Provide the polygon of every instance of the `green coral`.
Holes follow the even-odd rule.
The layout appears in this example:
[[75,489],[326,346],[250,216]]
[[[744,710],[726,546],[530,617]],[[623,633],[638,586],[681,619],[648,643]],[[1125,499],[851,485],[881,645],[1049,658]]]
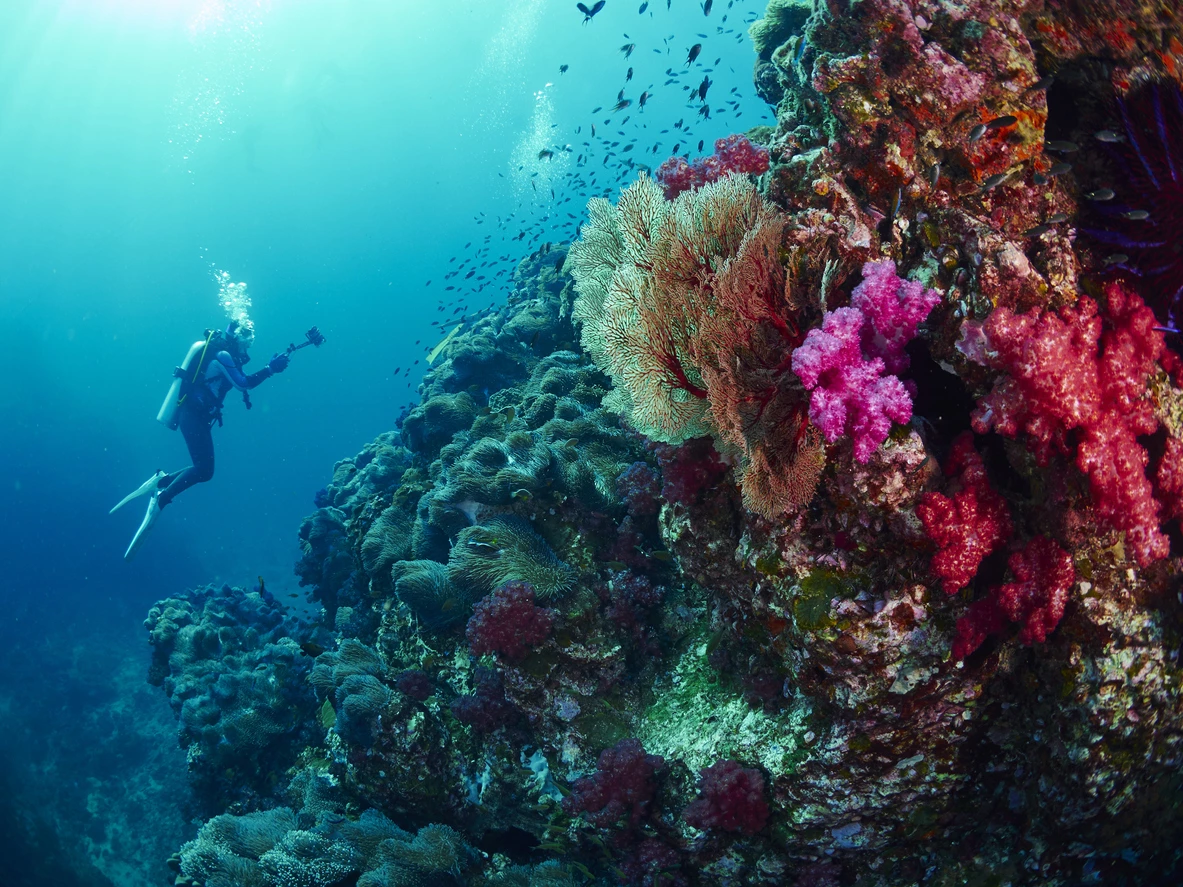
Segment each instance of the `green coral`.
[[811,4],[802,0],[769,0],[764,17],[753,22],[749,28],[749,33],[758,56],[763,59],[770,59],[773,52],[793,35],[800,32],[811,12]]
[[540,600],[553,599],[571,590],[575,582],[575,572],[558,557],[542,537],[533,529],[528,521],[514,515],[497,515],[484,524],[467,528],[458,535],[449,560],[448,572],[452,586],[463,587],[478,598],[509,581],[519,580],[531,584]]

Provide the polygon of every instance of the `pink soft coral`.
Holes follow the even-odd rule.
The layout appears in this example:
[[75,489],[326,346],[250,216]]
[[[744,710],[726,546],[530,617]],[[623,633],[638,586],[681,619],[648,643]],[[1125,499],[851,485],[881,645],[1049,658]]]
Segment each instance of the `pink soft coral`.
[[925,494],[916,508],[927,535],[940,547],[931,564],[932,572],[943,579],[942,586],[946,593],[954,594],[970,582],[983,559],[1002,545],[1011,536],[1012,526],[1005,500],[990,486],[982,458],[973,447],[973,434],[965,432],[955,440],[945,468],[945,475],[956,477],[952,498],[936,491]]
[[936,292],[897,278],[893,261],[865,263],[863,270],[864,279],[852,296],[852,306],[825,313],[821,329],[811,329],[802,345],[792,354],[792,369],[811,392],[809,417],[831,443],[848,430],[853,437],[855,459],[864,464],[889,434],[892,422],[907,423],[912,415],[912,399],[902,380],[893,375],[883,375],[890,367],[898,371],[908,366],[904,347],[915,334],[916,328],[940,298]]
[[918,327],[941,300],[940,294],[934,289],[926,289],[920,282],[901,279],[897,275],[894,261],[865,262],[862,270],[863,280],[852,292],[851,306],[860,311],[869,322],[863,329],[863,350],[868,356],[883,358],[887,372],[895,374],[908,368],[910,361],[904,349],[915,336]]
[[[1088,476],[1096,514],[1114,528],[1124,531],[1136,561],[1143,567],[1167,555],[1170,541],[1159,529],[1159,505],[1146,472],[1149,456],[1136,437],[1153,433],[1159,425],[1144,391],[1164,351],[1163,335],[1155,329],[1154,315],[1135,294],[1116,281],[1106,286],[1107,312],[1101,315],[1095,302],[1087,297],[1059,312],[1017,314],[1004,307],[994,311],[984,325],[989,365],[1005,372],[971,417],[975,432],[984,433],[992,429],[1011,437],[1026,432],[1028,445],[1040,464],[1046,464],[1055,451],[1075,456],[1077,467]],[[1068,433],[1079,428],[1079,443],[1074,450]]]

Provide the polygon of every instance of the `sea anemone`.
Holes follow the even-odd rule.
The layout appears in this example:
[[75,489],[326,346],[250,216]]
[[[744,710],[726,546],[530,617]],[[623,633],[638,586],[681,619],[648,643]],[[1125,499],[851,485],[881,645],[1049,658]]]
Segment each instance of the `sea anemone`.
[[[1117,249],[1107,260],[1112,267],[1127,271],[1139,279],[1138,290],[1162,324],[1177,332],[1183,328],[1183,90],[1177,82],[1163,79],[1140,85],[1116,102],[1124,127],[1124,139],[1111,144],[1119,177],[1113,187],[1117,198],[1109,202],[1098,198],[1111,195],[1095,192],[1093,202],[1103,226],[1087,230],[1097,240]],[[1174,336],[1176,350],[1183,344]]]

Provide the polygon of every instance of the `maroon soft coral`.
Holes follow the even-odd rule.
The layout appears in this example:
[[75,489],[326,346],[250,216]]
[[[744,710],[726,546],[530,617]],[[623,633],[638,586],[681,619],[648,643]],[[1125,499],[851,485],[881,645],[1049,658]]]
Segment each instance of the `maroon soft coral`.
[[640,741],[634,738],[622,740],[599,755],[596,774],[576,780],[572,788],[572,794],[564,799],[563,806],[570,813],[584,813],[593,824],[602,827],[612,826],[626,817],[629,827],[637,827],[647,813],[656,793],[657,783],[656,774],[665,765],[662,757],[646,753]]
[[965,432],[955,440],[945,467],[945,475],[956,478],[951,497],[938,492],[925,493],[917,507],[917,512],[928,536],[940,547],[931,564],[931,571],[942,579],[942,587],[947,594],[953,594],[970,583],[984,558],[1002,546],[1012,533],[1012,524],[1005,500],[990,486],[983,460],[974,447],[972,432]]
[[682,813],[685,821],[696,828],[704,830],[711,829],[748,834],[755,834],[765,827],[770,810],[764,796],[764,777],[761,771],[753,768],[744,768],[738,761],[722,760],[700,771],[699,795]]
[[477,603],[466,627],[466,636],[473,655],[498,653],[511,662],[521,660],[531,648],[547,639],[552,631],[555,617],[554,611],[536,606],[534,588],[526,582],[512,581],[500,587]]

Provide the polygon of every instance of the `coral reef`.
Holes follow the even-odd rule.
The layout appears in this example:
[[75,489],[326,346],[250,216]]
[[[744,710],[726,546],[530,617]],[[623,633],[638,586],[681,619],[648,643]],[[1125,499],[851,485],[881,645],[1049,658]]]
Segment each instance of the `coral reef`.
[[[575,244],[542,249],[521,262],[506,304],[448,334],[403,425],[338,465],[301,532],[300,576],[322,607],[312,668],[270,602],[224,589],[164,603],[152,613],[156,679],[165,681],[202,768],[235,767],[246,752],[285,772],[235,795],[219,784],[222,810],[179,855],[180,884],[627,884],[654,885],[1139,884],[1183,879],[1183,603],[1183,402],[1170,305],[1149,267],[1165,247],[1146,245],[1113,262],[1114,238],[1076,236],[1092,205],[1120,189],[1124,214],[1159,180],[1146,216],[1107,219],[1129,244],[1151,227],[1169,233],[1178,130],[1173,85],[1183,64],[1183,29],[1162,3],[1119,11],[1116,3],[774,2],[754,29],[757,92],[776,103],[777,126],[748,134],[769,152],[760,178],[674,162],[663,187],[642,175],[613,204],[597,197]],[[279,704],[288,718],[252,737],[235,719]],[[718,151],[764,160],[735,138]]]
[[198,804],[204,809],[221,809],[231,802],[250,803],[257,795],[265,795],[312,737],[309,729],[315,701],[307,681],[311,663],[296,640],[305,632],[285,615],[284,609],[268,595],[224,585],[207,587],[156,603],[145,622],[153,652],[148,681],[162,687],[179,719],[179,744],[188,749],[188,765]]

